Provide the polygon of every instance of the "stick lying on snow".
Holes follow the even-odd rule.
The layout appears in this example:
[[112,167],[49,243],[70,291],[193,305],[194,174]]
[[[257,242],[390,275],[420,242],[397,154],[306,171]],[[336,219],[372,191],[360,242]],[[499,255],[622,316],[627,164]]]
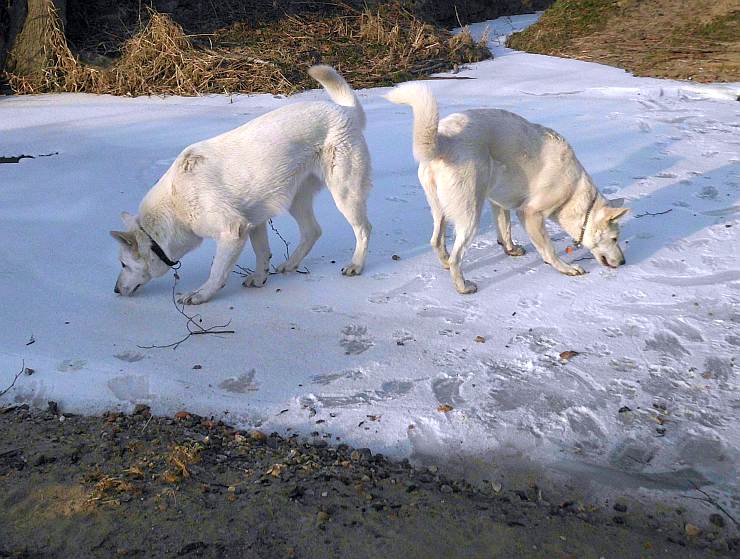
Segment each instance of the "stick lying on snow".
[[186,318],[186,327],[188,331],[187,335],[178,341],[164,345],[152,345],[148,346],[136,345],[141,349],[159,349],[168,348],[177,349],[179,345],[188,340],[191,336],[209,334],[234,334],[235,330],[223,330],[228,327],[231,321],[221,325],[215,325],[205,329],[201,324],[202,318],[201,314],[190,315],[184,312],[185,305],[178,306],[175,292],[179,277],[177,271],[174,271],[174,279],[172,289],[172,301],[178,313]]
[[0,397],[1,397],[10,391],[14,386],[19,377],[26,371],[25,365],[25,361],[22,361],[22,364],[20,369],[13,379],[13,380],[10,385],[5,389],[1,391],[0,392]]

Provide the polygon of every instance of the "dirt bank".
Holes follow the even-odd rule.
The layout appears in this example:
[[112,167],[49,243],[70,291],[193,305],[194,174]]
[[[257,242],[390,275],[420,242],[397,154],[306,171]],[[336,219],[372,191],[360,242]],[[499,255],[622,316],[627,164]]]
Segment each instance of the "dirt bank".
[[464,481],[446,478],[434,466],[418,468],[344,445],[334,446],[320,438],[306,439],[237,431],[221,423],[182,413],[175,418],[152,417],[144,406],[131,416],[115,413],[100,417],[63,416],[53,403],[46,412],[30,410],[25,406],[0,409],[0,557],[256,557],[426,557],[474,557],[589,558],[593,557],[696,558],[729,556],[739,548],[720,517],[712,529],[697,534],[691,524],[680,529],[635,522],[626,506],[617,505],[605,515],[586,505],[569,501],[551,502],[536,485],[509,490],[488,482],[474,487]]
[[545,12],[539,22],[526,30],[511,37],[508,44],[515,49],[597,62],[624,68],[637,75],[711,82],[717,81],[728,82],[740,81],[740,9],[736,0],[559,0]]

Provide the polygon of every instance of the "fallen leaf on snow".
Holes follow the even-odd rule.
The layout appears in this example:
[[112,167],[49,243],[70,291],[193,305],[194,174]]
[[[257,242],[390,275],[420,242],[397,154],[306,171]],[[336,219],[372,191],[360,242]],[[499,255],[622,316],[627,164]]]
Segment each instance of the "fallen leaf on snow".
[[579,355],[579,352],[578,352],[570,350],[568,351],[564,351],[559,354],[560,359],[561,363],[565,363],[569,362],[569,360],[578,355]]
[[438,405],[437,411],[444,413],[448,413],[454,409],[451,405],[447,404],[443,404],[439,406]]

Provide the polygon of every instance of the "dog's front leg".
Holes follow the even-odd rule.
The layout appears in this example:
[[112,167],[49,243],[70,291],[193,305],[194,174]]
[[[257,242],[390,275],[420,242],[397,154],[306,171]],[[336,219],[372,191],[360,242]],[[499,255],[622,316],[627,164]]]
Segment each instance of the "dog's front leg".
[[234,226],[234,231],[229,230],[222,233],[217,240],[217,249],[208,280],[197,290],[179,297],[178,302],[182,304],[201,304],[211,299],[215,293],[224,286],[245,244],[247,234],[245,225]]
[[518,215],[520,220],[524,226],[532,241],[535,247],[545,262],[550,265],[563,274],[572,276],[585,274],[585,271],[579,265],[571,265],[565,262],[557,256],[549,236],[546,231],[544,216],[538,212],[529,212],[525,210],[519,210]]
[[491,200],[491,207],[497,223],[498,233],[498,244],[502,246],[506,254],[510,256],[520,256],[524,255],[526,251],[522,246],[514,244],[511,235],[511,228],[510,211],[497,205]]
[[256,258],[255,271],[244,280],[242,285],[246,287],[261,287],[265,285],[269,274],[269,269],[271,257],[268,238],[265,222],[253,228],[250,234],[250,239]]

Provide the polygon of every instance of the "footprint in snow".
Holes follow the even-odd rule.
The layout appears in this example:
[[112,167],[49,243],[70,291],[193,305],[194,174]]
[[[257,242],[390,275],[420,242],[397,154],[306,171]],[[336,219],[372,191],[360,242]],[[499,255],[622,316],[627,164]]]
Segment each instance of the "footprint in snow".
[[129,362],[131,363],[140,361],[144,359],[145,355],[134,351],[126,351],[114,355],[114,357],[122,361]]
[[310,308],[311,312],[322,313],[329,313],[333,312],[333,308],[331,306],[325,305],[315,305]]
[[68,359],[63,361],[57,365],[57,370],[61,372],[69,372],[81,370],[86,364],[86,361],[81,359]]
[[365,375],[362,370],[349,370],[338,373],[333,373],[321,375],[316,375],[311,378],[311,380],[314,384],[327,385],[340,380],[358,380],[364,377]]
[[714,187],[709,185],[704,187],[695,195],[699,198],[705,199],[712,200],[716,199],[719,195],[719,191]]
[[689,355],[689,353],[681,343],[677,337],[671,333],[666,331],[655,332],[654,337],[646,340],[644,349],[657,352],[661,354],[675,358],[685,355]]
[[346,326],[342,329],[339,344],[345,351],[345,355],[357,355],[363,353],[374,345],[373,340],[368,336],[367,327],[362,325],[351,324]]
[[226,379],[219,383],[218,387],[229,392],[242,394],[248,392],[258,390],[258,386],[255,380],[256,373],[255,369],[251,369],[251,370],[236,377],[231,377]]
[[405,330],[395,330],[393,333],[393,337],[397,345],[402,346],[409,342],[415,341],[414,336],[409,331]]
[[446,376],[434,379],[431,384],[432,391],[439,404],[448,404],[454,407],[460,407],[467,402],[460,396],[460,388],[464,380],[462,377]]

